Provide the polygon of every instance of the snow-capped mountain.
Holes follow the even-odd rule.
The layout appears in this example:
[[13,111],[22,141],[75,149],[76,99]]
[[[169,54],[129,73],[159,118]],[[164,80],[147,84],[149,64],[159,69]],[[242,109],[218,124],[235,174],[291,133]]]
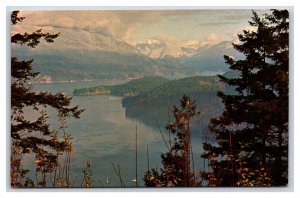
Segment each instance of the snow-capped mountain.
[[139,43],[134,46],[143,54],[149,57],[156,59],[161,59],[167,56],[176,57],[174,58],[185,57],[190,57],[196,54],[198,50],[202,48],[203,47],[208,47],[214,45],[215,43],[204,41],[196,40],[180,41],[176,40],[165,42],[167,41],[158,40],[154,39],[151,39],[147,40],[143,43]]
[[165,43],[159,41],[154,39],[150,39],[143,43],[139,43],[135,45],[136,49],[138,50],[143,54],[149,57],[154,58],[160,58],[162,56],[162,52],[165,47],[166,47]]
[[195,40],[184,41],[174,40],[150,39],[144,42],[133,45],[128,43],[109,34],[98,32],[91,32],[83,30],[75,30],[61,29],[60,36],[56,39],[54,43],[41,43],[37,48],[19,47],[12,46],[12,56],[28,59],[34,58],[34,69],[41,72],[40,78],[50,78],[54,81],[117,78],[141,77],[144,75],[157,75],[175,77],[195,75],[200,74],[204,71],[227,71],[229,66],[224,63],[223,55],[236,56],[236,52],[232,47],[231,42],[226,41],[217,43]]

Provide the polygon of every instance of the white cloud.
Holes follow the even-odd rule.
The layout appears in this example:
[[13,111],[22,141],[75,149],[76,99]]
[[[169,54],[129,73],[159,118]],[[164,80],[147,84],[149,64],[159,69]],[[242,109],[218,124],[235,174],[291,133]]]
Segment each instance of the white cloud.
[[[206,39],[198,40],[182,40],[172,35],[160,34],[154,37],[142,42],[138,42],[141,44],[155,44],[155,45],[159,44],[159,47],[153,48],[142,48],[142,53],[154,58],[160,58],[169,55],[176,57],[185,56],[190,56],[194,54],[198,49],[206,45],[212,45],[216,44],[220,42],[220,38],[214,33],[211,33],[204,38]],[[182,49],[184,49],[189,49],[186,51]]]
[[192,45],[196,46],[201,47],[207,44],[215,44],[220,42],[221,40],[219,36],[218,36],[214,33],[210,33],[210,34],[206,36],[203,40],[180,40],[180,39],[176,37],[171,35],[161,34],[153,38],[153,39],[158,40],[162,42],[166,45],[170,47],[175,47],[173,48],[185,46]]
[[239,44],[240,44],[240,41],[238,37],[238,34],[243,34],[243,30],[254,31],[254,33],[257,29],[257,28],[249,25],[243,28],[236,29],[231,31],[226,34],[228,38],[228,41],[229,39],[232,43]]
[[22,22],[21,26],[14,26],[12,31],[23,31],[21,30],[31,31],[38,28],[51,27],[55,28],[76,29],[82,29],[87,31],[96,32],[102,32],[113,35],[117,37],[126,41],[131,41],[131,38],[137,28],[142,24],[152,23],[160,20],[162,15],[162,11],[111,11],[107,10],[103,11],[98,11],[92,10],[90,11],[21,11],[20,15],[24,16],[27,18]]
[[215,43],[220,42],[220,37],[219,37],[214,33],[209,34],[207,37],[206,35],[205,41],[212,43]]
[[[27,17],[21,24],[13,27],[13,32],[20,31],[31,31],[42,28],[46,31],[52,31],[52,33],[63,32],[63,29],[79,29],[94,32],[109,34],[113,35],[114,37],[125,41],[131,44],[142,42],[146,39],[148,34],[144,32],[141,36],[137,36],[141,29],[149,31],[153,30],[154,34],[149,34],[150,37],[164,41],[167,45],[178,46],[183,42],[188,41],[176,38],[181,36],[177,32],[183,32],[188,35],[181,38],[191,38],[200,40],[203,44],[220,42],[222,40],[233,37],[232,35],[235,35],[233,40],[236,40],[236,32],[233,31],[228,34],[228,30],[219,32],[216,28],[211,29],[207,28],[202,33],[200,29],[198,34],[192,33],[192,31],[186,31],[180,28],[184,26],[178,27],[178,31],[174,33],[177,37],[170,35],[166,35],[168,25],[170,21],[166,22],[166,18],[169,17],[176,20],[185,18],[185,20],[190,20],[190,17],[182,17],[190,15],[193,17],[201,15],[209,15],[216,14],[209,20],[218,20],[219,15],[224,12],[212,10],[141,10],[92,10],[78,11],[67,10],[65,11],[21,11],[20,15]],[[152,27],[152,24],[160,23],[160,29],[154,26],[153,29],[147,29],[144,27]],[[225,39],[223,35],[228,35]],[[157,32],[159,35],[154,36]]]

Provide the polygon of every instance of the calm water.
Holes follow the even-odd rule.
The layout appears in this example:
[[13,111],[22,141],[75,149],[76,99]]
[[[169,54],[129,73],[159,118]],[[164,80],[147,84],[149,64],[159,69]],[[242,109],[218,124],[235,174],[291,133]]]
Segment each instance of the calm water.
[[[67,120],[67,131],[73,136],[73,146],[74,152],[71,161],[73,179],[77,177],[76,183],[79,187],[83,177],[84,161],[90,160],[93,174],[93,186],[98,187],[119,187],[120,183],[116,173],[115,173],[111,163],[112,161],[116,166],[119,164],[122,176],[126,186],[136,186],[132,181],[135,177],[135,135],[137,126],[138,140],[138,185],[143,186],[142,180],[144,173],[147,169],[147,145],[149,148],[149,154],[150,168],[161,168],[161,163],[160,154],[166,152],[166,148],[164,144],[160,133],[158,129],[146,125],[140,121],[126,118],[125,110],[122,106],[122,97],[106,96],[97,96],[73,97],[72,105],[78,105],[85,110],[82,114],[80,120],[72,119]],[[124,83],[125,81],[111,81],[87,82],[44,84],[34,85],[34,91],[49,91],[53,93],[64,91],[67,95],[71,96],[74,88],[90,87],[97,85],[107,85]],[[192,137],[193,144],[194,158],[196,169],[202,168],[202,161],[200,157],[202,150],[202,143],[199,137]],[[50,110],[50,121],[56,130],[59,126],[55,113]],[[28,164],[31,164],[28,159]]]

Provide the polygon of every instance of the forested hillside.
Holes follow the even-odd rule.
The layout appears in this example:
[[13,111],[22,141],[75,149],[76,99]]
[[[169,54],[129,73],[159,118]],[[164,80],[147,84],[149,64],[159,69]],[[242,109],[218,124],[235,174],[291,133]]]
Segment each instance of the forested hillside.
[[138,96],[132,97],[125,97],[122,101],[123,105],[126,109],[126,116],[136,119],[141,120],[148,125],[155,127],[157,127],[157,123],[163,128],[169,121],[169,115],[171,112],[174,104],[178,105],[178,102],[183,95],[187,95],[195,100],[200,110],[200,115],[191,120],[192,124],[191,129],[192,134],[205,136],[208,124],[210,118],[217,115],[222,112],[223,106],[220,99],[216,95],[217,91],[221,90],[229,93],[230,89],[226,89],[224,84],[219,82],[218,78],[215,76],[195,76],[197,77],[192,77],[170,81]]
[[127,96],[136,96],[146,92],[150,90],[163,84],[169,80],[165,78],[156,76],[150,76],[152,77],[147,77],[140,79],[136,79],[123,84],[118,85],[106,86],[99,86],[87,88],[77,89],[74,90],[73,93],[74,96],[79,96],[100,95],[104,95]]

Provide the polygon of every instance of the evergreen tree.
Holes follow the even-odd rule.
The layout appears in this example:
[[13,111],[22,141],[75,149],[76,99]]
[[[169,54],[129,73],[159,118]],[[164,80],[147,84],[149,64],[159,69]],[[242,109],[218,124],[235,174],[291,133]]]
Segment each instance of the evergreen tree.
[[[32,66],[33,60],[20,60],[16,57],[12,57],[11,60],[11,187],[31,186],[42,187],[46,186],[45,179],[46,175],[54,171],[58,163],[58,155],[68,148],[64,140],[67,138],[57,138],[57,132],[50,130],[50,126],[47,122],[47,117],[46,113],[43,109],[47,107],[51,107],[56,110],[61,117],[70,117],[79,118],[80,114],[83,110],[80,110],[78,106],[70,107],[71,98],[66,96],[62,93],[52,94],[48,92],[43,92],[37,93],[32,91],[29,85],[29,81],[38,75],[38,72],[34,72]],[[34,48],[39,44],[41,39],[49,43],[54,42],[54,39],[58,37],[59,33],[57,34],[43,33],[41,29],[31,33],[15,33],[11,35],[11,45],[22,45]],[[35,184],[31,179],[27,178],[25,183],[22,182],[29,170],[24,170],[22,166],[22,158],[25,153],[30,153],[35,155],[36,172],[43,176]],[[41,114],[34,122],[24,115],[24,108],[31,109],[33,113]],[[12,25],[22,22],[25,18],[18,16],[19,11],[13,11],[11,15],[11,21]]]
[[240,76],[236,78],[227,78],[221,75],[219,76],[221,80],[228,85],[235,87],[237,93],[231,94],[220,92],[218,94],[225,106],[224,111],[220,117],[211,120],[210,125],[210,131],[214,134],[217,144],[209,143],[204,144],[204,151],[203,157],[209,160],[212,171],[203,174],[204,178],[208,181],[208,185],[215,186],[283,186],[288,184],[288,90],[289,53],[289,14],[287,10],[272,10],[271,14],[265,14],[260,17],[257,13],[253,11],[253,17],[249,24],[257,29],[255,31],[245,30],[238,36],[241,44],[233,44],[234,48],[246,57],[241,60],[235,60],[231,57],[225,56],[226,63],[230,65],[230,69],[236,72]]
[[192,101],[189,97],[184,95],[180,102],[180,108],[177,108],[174,104],[174,108],[173,112],[175,119],[174,123],[170,123],[165,127],[168,131],[175,135],[173,142],[169,138],[169,143],[165,142],[168,149],[166,153],[161,155],[163,167],[160,172],[152,168],[152,172],[147,171],[144,177],[145,185],[149,187],[163,187],[178,186],[187,187],[196,186],[198,183],[195,178],[195,174],[193,169],[191,167],[191,155],[192,151],[190,130],[190,126],[191,118],[199,114],[196,107],[195,101]]

